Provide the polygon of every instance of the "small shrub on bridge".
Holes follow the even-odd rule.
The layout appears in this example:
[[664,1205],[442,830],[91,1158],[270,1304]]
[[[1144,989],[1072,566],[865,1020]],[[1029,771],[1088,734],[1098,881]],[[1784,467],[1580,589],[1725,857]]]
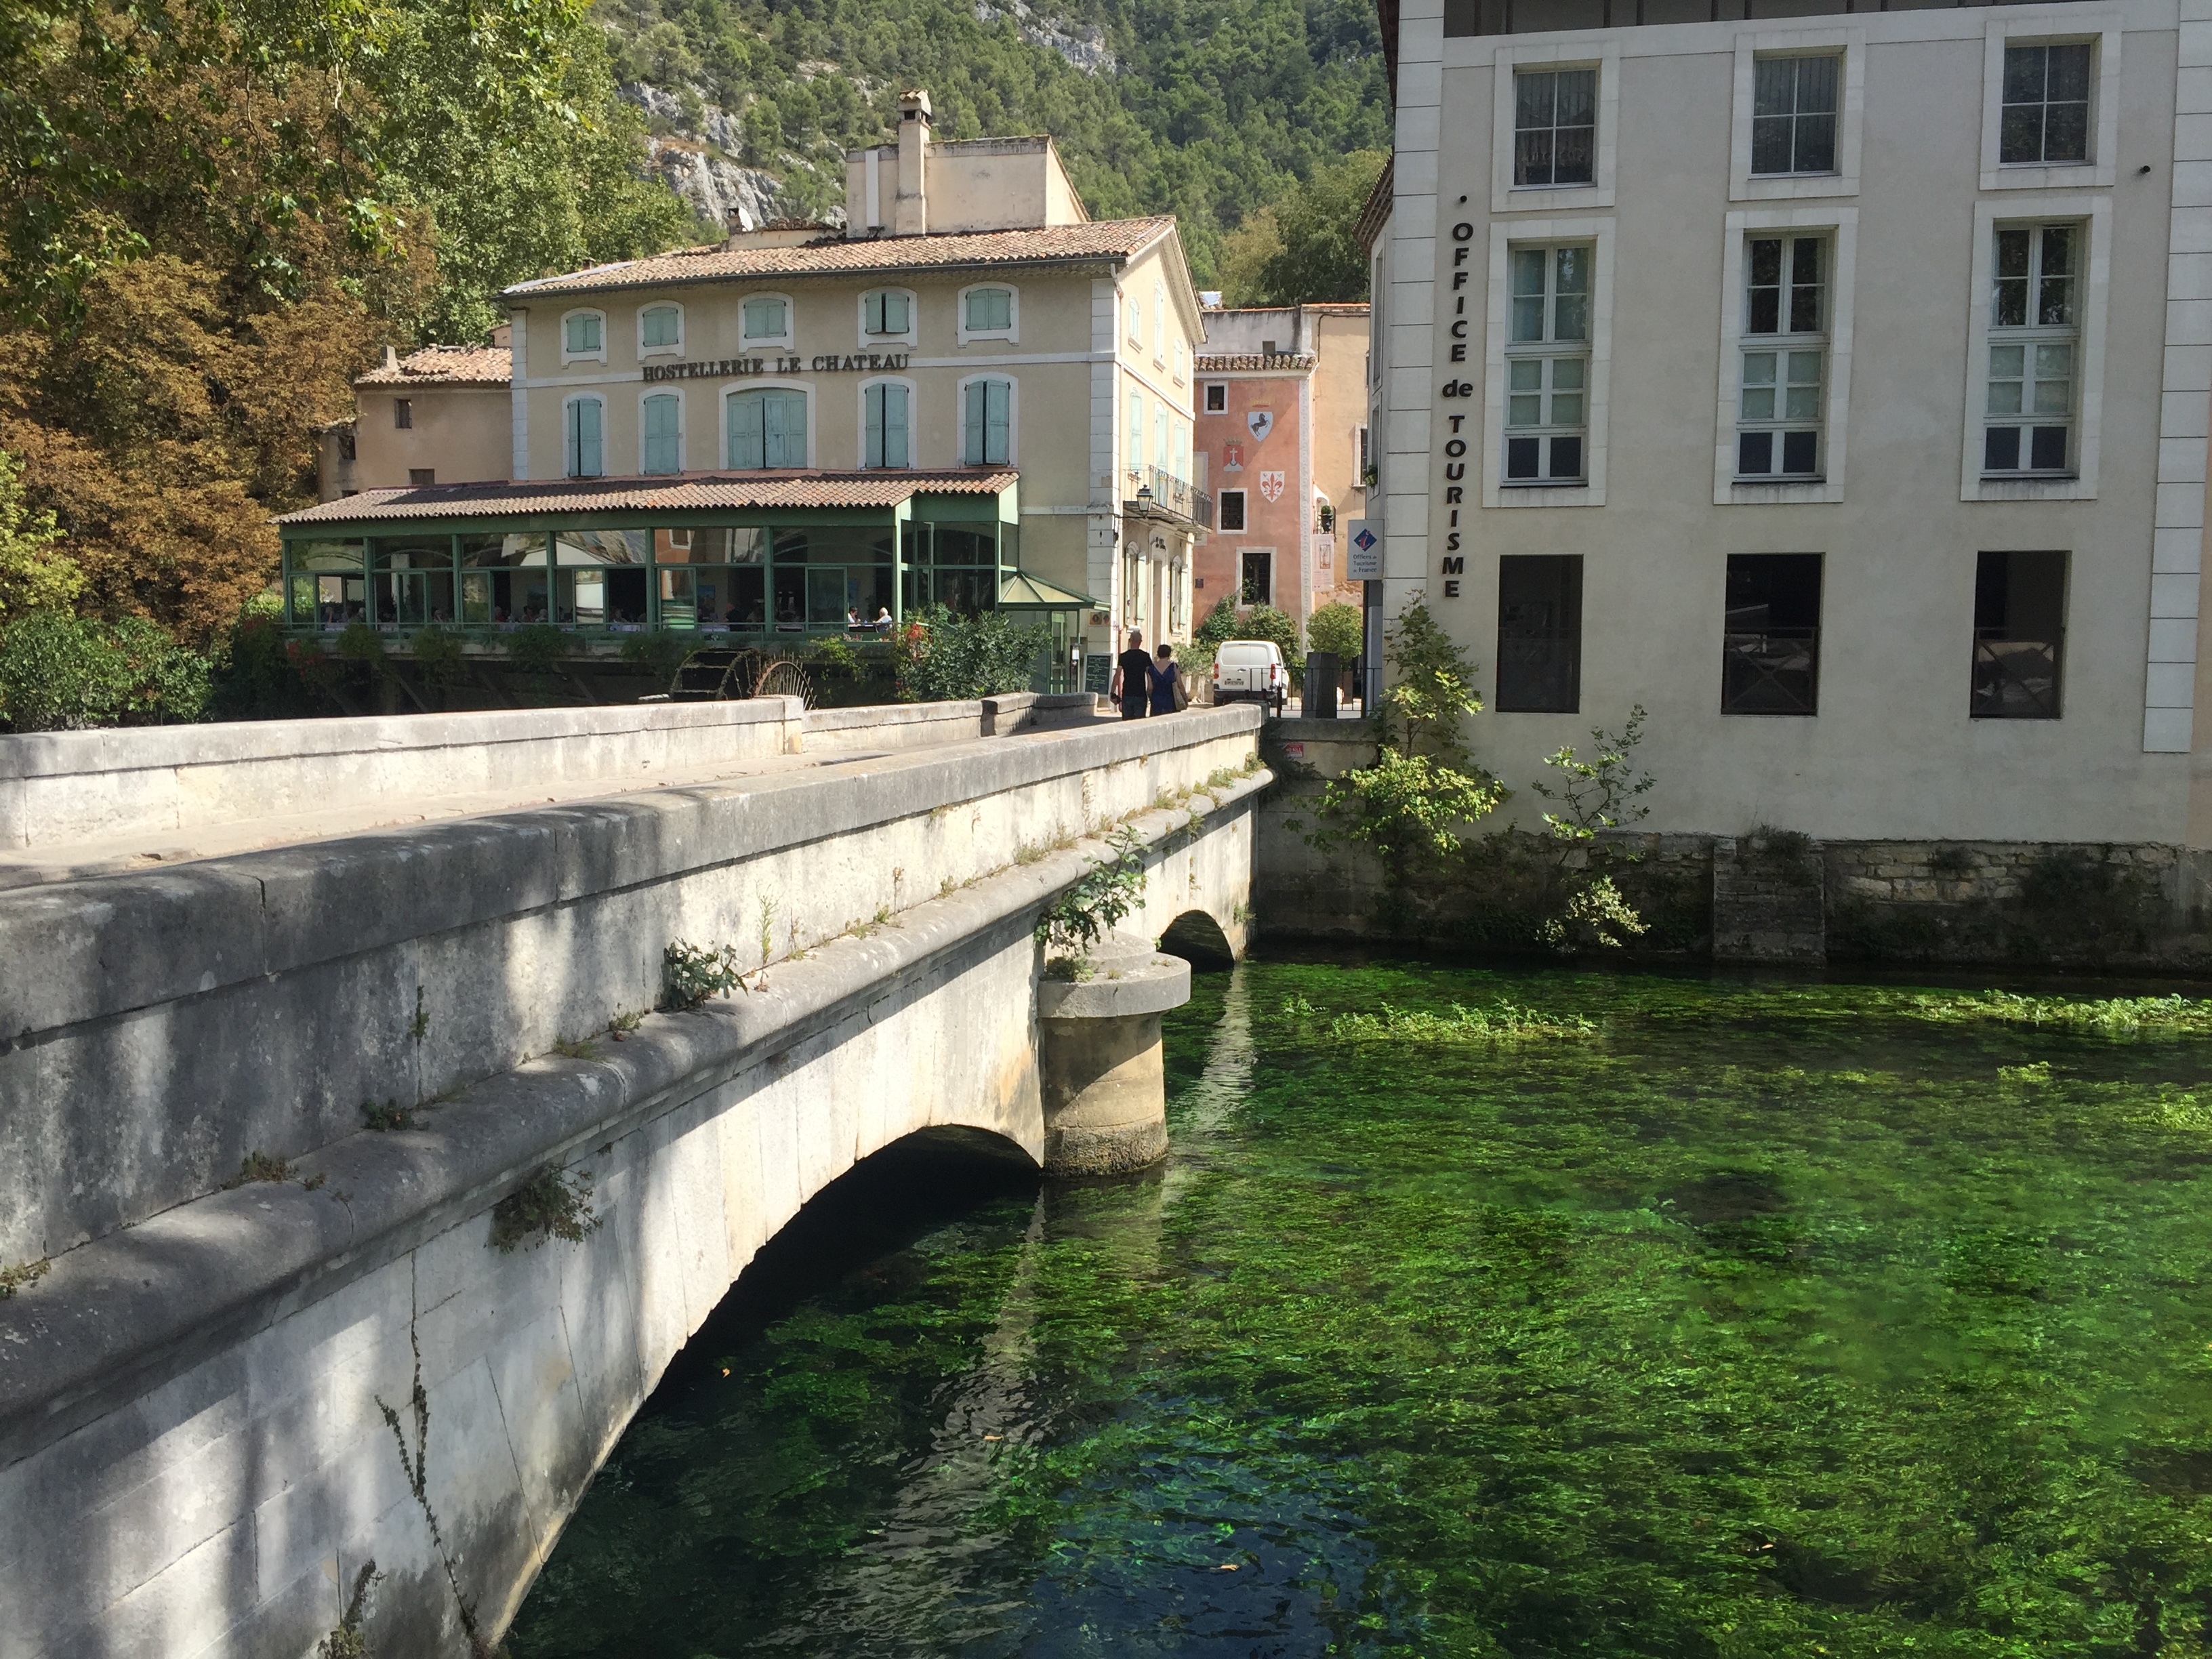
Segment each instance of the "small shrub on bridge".
[[578,1243],[602,1224],[591,1207],[592,1181],[588,1172],[560,1170],[549,1166],[540,1170],[494,1208],[490,1243],[502,1253],[535,1247],[552,1237]]
[[1079,963],[1087,957],[1089,949],[1135,907],[1145,882],[1144,842],[1135,830],[1125,826],[1107,836],[1115,856],[1094,861],[1092,868],[1041,915],[1035,934],[1048,953],[1047,973],[1055,977],[1078,977],[1072,970],[1055,971],[1060,963]]
[[15,1297],[21,1289],[44,1277],[51,1269],[51,1262],[47,1258],[0,1268],[0,1301]]
[[734,946],[725,946],[716,951],[679,940],[670,944],[664,952],[664,1008],[672,1012],[697,1008],[709,999],[744,987],[744,974]]

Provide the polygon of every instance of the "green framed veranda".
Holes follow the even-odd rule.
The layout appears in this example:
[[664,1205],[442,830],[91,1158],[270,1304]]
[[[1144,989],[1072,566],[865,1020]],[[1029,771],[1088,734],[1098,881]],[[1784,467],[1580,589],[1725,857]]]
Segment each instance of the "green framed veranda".
[[676,479],[436,485],[366,492],[281,517],[284,624],[299,632],[335,632],[358,623],[392,634],[436,625],[495,632],[544,622],[588,635],[667,629],[787,641],[890,625],[933,604],[967,615],[1003,607],[1051,622],[1057,647],[1072,636],[1091,599],[1021,569],[1018,479],[1012,471],[945,473],[801,473],[695,475]]

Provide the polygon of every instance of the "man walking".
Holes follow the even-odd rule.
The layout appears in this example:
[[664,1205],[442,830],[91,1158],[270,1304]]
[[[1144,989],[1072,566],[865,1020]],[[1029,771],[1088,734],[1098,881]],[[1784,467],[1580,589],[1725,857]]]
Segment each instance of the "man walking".
[[1111,684],[1112,696],[1119,704],[1121,719],[1146,718],[1150,711],[1150,686],[1152,666],[1150,655],[1144,650],[1141,630],[1131,629],[1127,636],[1127,647],[1117,659]]

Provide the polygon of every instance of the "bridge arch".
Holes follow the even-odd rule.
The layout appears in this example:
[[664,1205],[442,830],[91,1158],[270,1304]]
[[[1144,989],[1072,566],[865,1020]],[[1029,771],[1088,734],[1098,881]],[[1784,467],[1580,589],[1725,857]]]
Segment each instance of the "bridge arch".
[[1191,908],[1176,916],[1160,935],[1160,949],[1200,966],[1225,966],[1233,963],[1239,953],[1222,924],[1206,908]]

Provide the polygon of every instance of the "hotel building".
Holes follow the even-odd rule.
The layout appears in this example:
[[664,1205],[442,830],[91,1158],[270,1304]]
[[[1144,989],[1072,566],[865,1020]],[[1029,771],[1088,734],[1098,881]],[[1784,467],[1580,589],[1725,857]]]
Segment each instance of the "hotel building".
[[1488,712],[1474,725],[1482,759],[1519,786],[1548,751],[1647,708],[1654,829],[1738,833],[1764,823],[1829,837],[2212,844],[2212,799],[2203,785],[2199,620],[2212,343],[2212,0],[1938,7],[1733,0],[1385,0],[1397,103],[1394,167],[1363,223],[1373,250],[1379,487],[1368,514],[1385,530],[1384,612],[1419,594],[1480,663]]
[[[521,283],[510,289],[505,479],[369,489],[281,520],[293,625],[498,626],[547,618],[585,631],[659,627],[773,636],[829,631],[929,605],[1030,610],[1052,619],[1057,678],[1102,670],[1120,627],[1188,636],[1193,550],[1211,508],[1192,480],[1193,365],[1204,326],[1172,218],[1090,221],[1046,137],[933,143],[927,94],[904,97],[897,143],[848,154],[846,229],[792,225],[734,233],[726,242]],[[362,421],[376,422],[396,369],[363,379]]]

